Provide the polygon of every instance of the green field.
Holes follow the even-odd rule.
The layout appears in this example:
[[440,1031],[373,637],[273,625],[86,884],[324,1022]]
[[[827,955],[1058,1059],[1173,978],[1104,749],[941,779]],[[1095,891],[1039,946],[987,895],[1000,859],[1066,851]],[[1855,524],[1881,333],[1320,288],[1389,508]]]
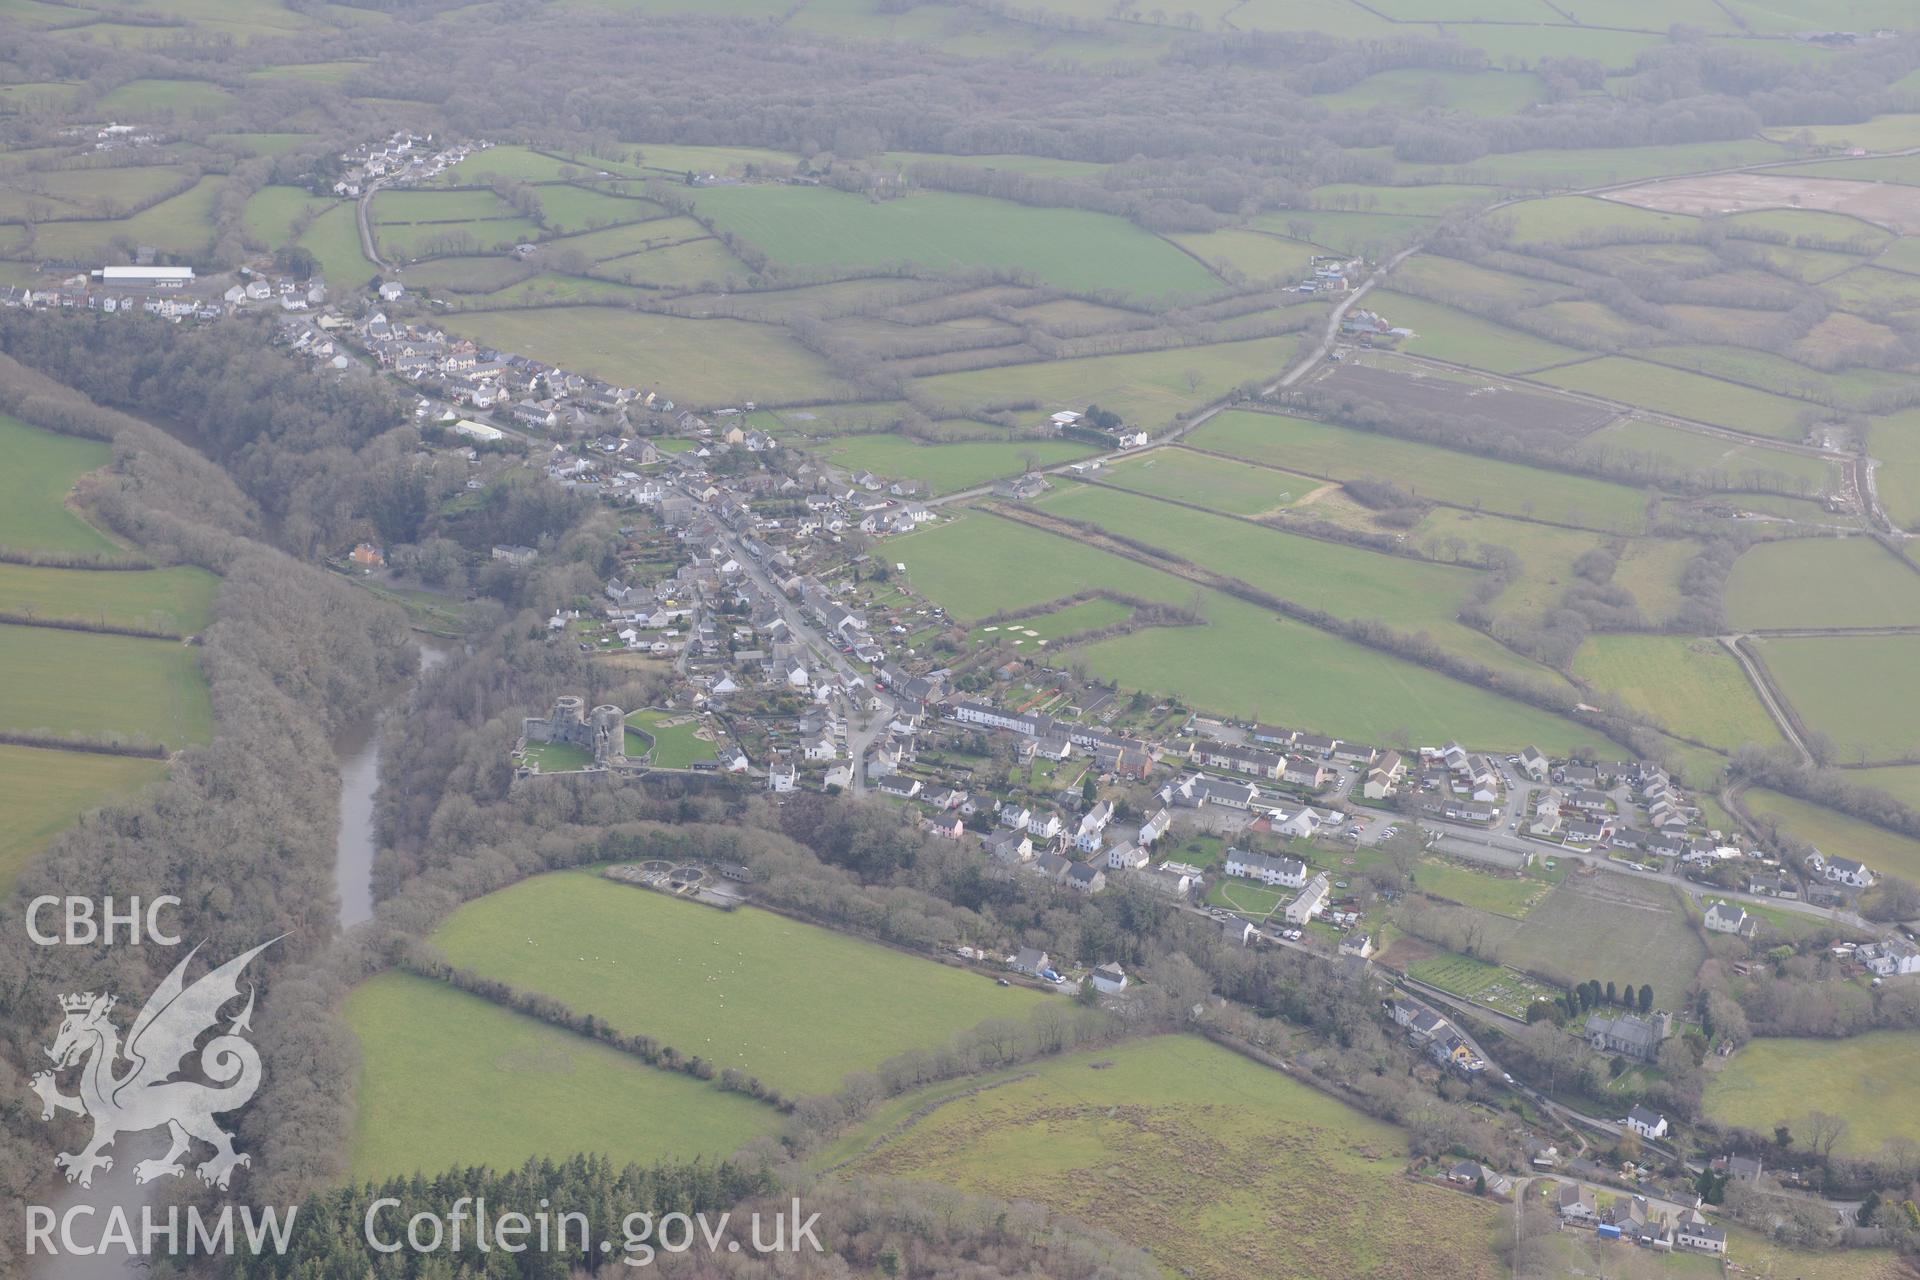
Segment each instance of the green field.
[[1499,373],[1511,374],[1582,358],[1584,353],[1479,318],[1471,314],[1405,294],[1382,290],[1369,295],[1368,306],[1381,314],[1393,326],[1414,329],[1414,336],[1401,341],[1399,348],[1413,354]]
[[99,571],[40,568],[0,562],[0,611],[43,619],[73,620],[193,634],[205,630],[219,579],[202,569],[186,567],[136,571]]
[[1413,441],[1275,414],[1231,411],[1217,416],[1189,436],[1188,444],[1269,465],[1342,480],[1375,477],[1392,480],[1420,496],[1454,504],[1612,531],[1635,531],[1643,525],[1646,495],[1625,486],[1462,453]]
[[888,558],[905,564],[913,587],[963,620],[1048,602],[1088,589],[1101,588],[1185,607],[1198,601],[1206,626],[1147,629],[1078,649],[1092,671],[1127,688],[1176,694],[1198,708],[1258,718],[1281,718],[1354,740],[1379,743],[1453,737],[1514,751],[1534,740],[1569,748],[1594,736],[1576,724],[1485,692],[1396,658],[1274,615],[1253,606],[1078,542],[982,513],[970,514],[888,542]]
[[831,1092],[848,1072],[868,1068],[898,1052],[943,1044],[950,1035],[994,1016],[1023,1017],[1040,997],[1022,988],[1000,989],[991,980],[751,908],[725,913],[579,871],[537,877],[462,906],[431,938],[454,961],[525,990],[541,991],[630,1033],[642,1033],[724,1067],[738,1067],[790,1093]]
[[1515,245],[1547,244],[1570,245],[1689,239],[1699,231],[1699,220],[1685,215],[1655,212],[1616,202],[1587,196],[1561,196],[1523,203],[1501,210],[1494,216],[1511,224]]
[[1896,696],[1898,690],[1912,690],[1920,662],[1920,636],[1899,635],[1769,639],[1755,642],[1756,649],[1785,698],[1806,727],[1833,740],[1839,761],[1851,763],[1874,759],[1920,759],[1920,724],[1915,721],[1912,699]]
[[183,79],[140,79],[126,82],[104,95],[97,104],[99,109],[107,114],[124,116],[176,111],[185,113],[203,110],[215,110],[226,104],[230,97],[228,91],[213,83]]
[[1758,391],[1679,370],[1621,357],[1604,357],[1536,375],[1540,381],[1677,416],[1764,436],[1797,441],[1803,436],[1802,417],[1815,411],[1809,406]]
[[774,326],[724,319],[694,320],[595,306],[464,312],[447,318],[448,328],[495,347],[539,358],[635,388],[665,386],[676,399],[702,406],[726,406],[749,400],[778,404],[840,398],[843,390],[824,362]]
[[1912,807],[1920,810],[1920,765],[1881,767],[1849,772],[1850,781],[1887,792]]
[[1516,919],[1523,919],[1552,887],[1551,882],[1530,876],[1510,876],[1493,874],[1439,858],[1428,858],[1421,861],[1415,871],[1415,884],[1424,893],[1465,906]]
[[1445,954],[1415,962],[1406,970],[1409,976],[1511,1017],[1523,1018],[1532,1004],[1541,999],[1553,999],[1559,994],[1558,989],[1511,969],[1462,955]]
[[[701,725],[699,719],[684,712],[671,713],[662,711],[638,710],[626,716],[626,726],[639,732],[630,739],[626,749],[628,755],[637,756],[651,749],[651,763],[657,768],[688,769],[696,762],[717,759],[715,742],[696,734]],[[668,725],[669,720],[683,722]]]
[[1312,258],[1316,251],[1314,246],[1263,232],[1241,229],[1223,229],[1209,232],[1176,234],[1167,237],[1175,244],[1202,259],[1227,279],[1243,278],[1252,281],[1300,279],[1310,271]]
[[358,1180],[484,1164],[504,1171],[535,1157],[565,1158],[581,1152],[603,1153],[616,1163],[726,1156],[753,1138],[778,1131],[780,1117],[774,1109],[682,1074],[647,1066],[637,1059],[444,985],[404,973],[386,973],[362,983],[345,999],[345,1017],[359,1041],[362,1061],[357,1083],[350,1173]]
[[1270,469],[1254,468],[1232,461],[1175,447],[1155,450],[1143,456],[1110,463],[1090,476],[1099,482],[1137,493],[1191,503],[1233,515],[1254,517],[1293,507],[1323,486],[1323,482],[1303,476],[1290,476]]
[[0,668],[8,677],[0,686],[0,728],[23,732],[42,730],[69,735],[138,734],[173,748],[210,741],[212,729],[211,704],[195,650],[175,641],[142,639],[24,626],[0,625]]
[[1714,640],[1694,637],[1613,634],[1589,636],[1576,655],[1573,673],[1601,693],[1613,695],[1674,733],[1730,751],[1746,744],[1775,745],[1782,738],[1736,659]]
[[117,552],[117,544],[65,505],[66,500],[79,476],[105,465],[111,458],[111,447],[103,442],[53,434],[0,413],[0,482],[0,547],[26,551],[85,554]]
[[1049,643],[1065,636],[1103,628],[1125,620],[1133,612],[1126,604],[1103,598],[1097,598],[1003,624],[991,624],[975,628],[971,638],[977,643],[994,643],[1005,641],[1014,647]]
[[1660,422],[1635,418],[1617,421],[1585,437],[1582,448],[1591,455],[1616,461],[1628,459],[1654,459],[1664,472],[1680,472],[1702,477],[1716,489],[1817,495],[1834,486],[1836,465],[1822,458],[1689,430]]
[[1745,792],[1742,803],[1758,817],[1774,819],[1790,834],[1819,848],[1823,853],[1854,858],[1878,872],[1891,874],[1911,883],[1920,884],[1920,842],[1910,838],[1781,793],[1756,789]]
[[1764,543],[1739,556],[1726,586],[1727,613],[1734,626],[1744,628],[1861,627],[1920,624],[1920,577],[1868,538],[1800,538]]
[[0,745],[0,777],[6,780],[0,791],[0,897],[7,893],[23,866],[81,814],[120,798],[164,776],[166,765],[161,761]]
[[[1488,1250],[1497,1207],[1402,1177],[1408,1151],[1402,1134],[1288,1077],[1195,1037],[1161,1037],[1043,1062],[991,1088],[956,1097],[951,1089],[911,1095],[881,1110],[839,1150],[857,1152],[877,1138],[883,1141],[854,1162],[856,1172],[916,1178],[1013,1199],[1037,1199],[1148,1248],[1164,1265],[1201,1280],[1241,1280],[1249,1276],[1407,1276],[1427,1274],[1437,1256],[1456,1280],[1489,1280],[1501,1272]],[[899,1132],[888,1132],[943,1096],[949,1099]]]
[[313,254],[320,265],[321,273],[335,291],[344,292],[361,290],[377,269],[364,256],[357,232],[355,209],[350,203],[339,203],[316,218],[297,242]]
[[1874,1156],[1886,1138],[1920,1139],[1920,1075],[1906,1068],[1920,1051],[1920,1032],[1876,1031],[1844,1039],[1757,1038],[1744,1047],[1719,1071],[1710,1076],[1705,1098],[1705,1112],[1714,1120],[1768,1133],[1778,1124],[1787,1122],[1804,1142],[1806,1136],[1805,1116],[1814,1109],[1846,1118],[1849,1127],[1836,1147],[1840,1153]]
[[528,764],[537,765],[542,774],[550,774],[579,771],[591,767],[595,761],[592,753],[578,746],[563,742],[541,743],[534,742],[527,745],[522,753]]
[[269,249],[276,249],[294,239],[294,224],[307,210],[324,210],[336,202],[316,197],[303,188],[288,186],[267,186],[255,193],[247,202],[243,216],[243,224],[247,233]]
[[959,417],[979,408],[1035,401],[1049,408],[1083,409],[1093,402],[1146,429],[1169,426],[1177,414],[1208,404],[1246,381],[1274,379],[1294,360],[1299,345],[1295,335],[1277,337],[1118,355],[1094,356],[925,376],[915,380],[916,388],[951,413]]
[[762,250],[777,264],[795,267],[889,267],[900,263],[932,271],[991,266],[1082,293],[1109,290],[1149,297],[1216,290],[1219,281],[1196,260],[1119,217],[1075,210],[1040,208],[974,196],[929,192],[879,202],[822,187],[755,185],[703,188],[693,196],[700,216]]
[[1456,618],[1459,608],[1480,577],[1476,571],[1324,541],[1104,487],[1069,484],[1036,503],[1047,514],[1088,524],[1175,554],[1193,564],[1239,580],[1275,596],[1344,618],[1378,620],[1408,634],[1424,631],[1446,650],[1491,667],[1545,677],[1547,673]]
[[868,470],[884,478],[917,480],[936,496],[973,488],[1004,478],[1021,474],[1032,466],[1045,467],[1086,457],[1096,452],[1092,446],[1069,440],[987,440],[950,443],[922,443],[903,436],[888,434],[843,435],[813,448],[815,452],[848,470]]

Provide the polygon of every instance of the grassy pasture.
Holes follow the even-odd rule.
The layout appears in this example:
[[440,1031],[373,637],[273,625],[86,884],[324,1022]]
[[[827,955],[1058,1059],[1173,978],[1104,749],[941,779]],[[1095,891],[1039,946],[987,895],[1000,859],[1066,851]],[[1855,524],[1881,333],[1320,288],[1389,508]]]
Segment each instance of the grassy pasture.
[[719,319],[693,320],[594,306],[468,312],[448,318],[447,327],[498,348],[523,353],[630,386],[667,385],[676,399],[699,405],[728,405],[751,399],[766,403],[833,399],[843,391],[823,362],[776,328],[756,323]]
[[1758,443],[1737,443],[1721,436],[1692,431],[1644,419],[1617,421],[1584,438],[1583,449],[1597,454],[1657,457],[1665,469],[1709,477],[1716,488],[1778,490],[1790,493],[1819,494],[1835,484],[1835,465],[1818,457],[1768,448]]
[[1065,636],[1106,627],[1125,620],[1132,612],[1128,606],[1112,600],[1096,598],[1047,613],[1021,619],[1017,622],[979,627],[971,633],[974,643],[997,643],[1004,640],[1017,648],[1040,641],[1051,642]]
[[1874,266],[1863,266],[1823,282],[1819,289],[1835,307],[1873,315],[1888,313],[1910,313],[1920,308],[1920,290],[1915,290],[1912,276],[1904,272],[1884,270]]
[[1421,496],[1456,504],[1613,531],[1636,531],[1644,522],[1645,495],[1619,485],[1456,452],[1417,442],[1274,414],[1233,411],[1217,416],[1187,438],[1192,445],[1270,465],[1341,480],[1374,477],[1394,480]]
[[1482,319],[1471,314],[1405,294],[1381,291],[1371,294],[1366,302],[1393,326],[1414,329],[1414,336],[1401,341],[1401,349],[1410,353],[1508,375],[1581,358],[1584,353]]
[[[679,242],[708,236],[707,230],[692,218],[669,215],[663,206],[655,206],[656,211],[652,216],[618,226],[556,238],[547,243],[556,252],[576,251],[592,262],[598,263]],[[642,210],[636,208],[635,214],[638,218]]]
[[1865,409],[1876,392],[1900,390],[1914,385],[1911,376],[1888,371],[1853,369],[1839,375],[1823,372],[1776,354],[1725,346],[1684,344],[1646,348],[1635,352],[1637,359],[1701,372],[1785,396],[1805,398],[1846,408]]
[[1204,266],[1172,246],[1118,217],[1081,211],[1038,208],[980,197],[932,192],[876,203],[828,188],[796,186],[738,186],[701,189],[693,196],[701,216],[760,248],[777,263],[799,267],[882,267],[902,262],[933,271],[982,266],[1018,270],[1046,282],[1081,291],[1112,290],[1149,296],[1208,293],[1219,283]]
[[885,948],[748,907],[727,913],[612,881],[585,871],[542,875],[466,904],[435,932],[432,940],[455,962],[528,990],[539,990],[628,1032],[650,1034],[682,1051],[747,1071],[788,1092],[825,1092],[837,1088],[843,1076],[908,1049],[933,1046],[991,1016],[1022,1017],[1041,996],[1021,988],[999,989],[985,976],[901,955]]
[[46,619],[74,620],[195,633],[207,626],[219,579],[195,566],[135,571],[98,571],[55,569],[0,563],[0,610]]
[[512,217],[517,216],[515,208],[489,190],[386,189],[376,193],[371,203],[370,216],[376,226],[422,222],[451,222]]
[[507,250],[516,244],[538,239],[541,229],[531,218],[501,217],[447,222],[386,223],[374,227],[375,242],[381,256],[387,260],[403,262],[452,254],[468,254]]
[[222,180],[209,176],[187,190],[123,219],[87,221],[49,221],[36,226],[32,242],[32,256],[66,260],[105,259],[114,252],[112,242],[118,236],[171,252],[194,254],[204,249],[211,240],[213,204]]
[[[1609,541],[1600,535],[1584,531],[1549,527],[1469,510],[1436,507],[1409,535],[1410,540],[1431,555],[1444,555],[1447,539],[1458,536],[1471,545],[1484,541],[1505,547],[1518,558],[1519,571],[1498,601],[1501,611],[1537,612],[1555,606],[1564,591],[1573,561],[1581,554]],[[1656,620],[1671,615],[1679,603],[1677,579],[1683,565],[1698,549],[1688,540],[1641,537],[1627,541],[1611,583],[1630,591],[1643,613]]]
[[318,216],[297,242],[314,255],[323,275],[334,289],[358,289],[375,274],[376,268],[364,256],[358,235],[355,210],[351,204],[342,203]]
[[670,289],[685,289],[723,281],[744,274],[746,268],[716,239],[708,238],[620,256],[597,263],[591,272],[630,284]]
[[1770,170],[1772,174],[1843,180],[1889,182],[1905,185],[1920,185],[1920,156],[1888,156],[1824,161]]
[[[395,971],[362,982],[345,1000],[344,1013],[362,1049],[349,1170],[357,1180],[481,1164],[508,1170],[534,1157],[564,1158],[580,1152],[604,1153],[616,1162],[722,1157],[754,1138],[778,1130],[779,1116],[772,1108],[675,1072],[652,1068],[627,1055],[438,983]],[[445,1103],[458,1097],[463,1117],[458,1124],[446,1123]]]
[[64,553],[115,553],[119,546],[65,504],[79,476],[108,464],[112,448],[102,442],[54,434],[0,413],[0,484],[0,546],[18,550]]
[[905,563],[914,589],[946,606],[959,620],[1049,602],[1088,588],[1102,588],[1184,607],[1198,599],[1206,626],[1146,629],[1079,649],[1093,671],[1130,689],[1171,693],[1209,711],[1271,718],[1282,716],[1353,740],[1380,742],[1438,734],[1515,750],[1536,739],[1572,746],[1593,736],[1578,725],[1469,687],[1420,667],[1276,616],[1221,593],[1195,590],[1194,585],[1087,545],[981,513],[946,522],[888,542],[887,558]]
[[1422,252],[1409,258],[1398,267],[1391,278],[1397,284],[1411,284],[1444,297],[1454,294],[1469,299],[1520,306],[1545,304],[1568,293],[1568,286],[1484,267],[1460,260]]
[[1532,320],[1556,326],[1563,335],[1604,350],[1656,341],[1663,332],[1636,322],[1598,301],[1581,299],[1551,302],[1529,310],[1527,314]]
[[1893,232],[1867,221],[1844,213],[1802,209],[1766,209],[1731,215],[1723,220],[1731,234],[1767,239],[1783,236],[1792,244],[1809,243],[1812,247],[1845,249],[1865,256],[1876,254],[1896,238]]
[[9,677],[0,688],[0,727],[18,731],[48,730],[62,734],[139,734],[174,748],[211,740],[212,718],[209,696],[194,649],[175,642],[0,624],[0,667]]
[[879,158],[885,162],[905,166],[920,163],[955,165],[1049,177],[1098,179],[1110,166],[1106,163],[1014,154],[956,155],[902,151],[885,153]]
[[1802,434],[1800,419],[1812,411],[1809,406],[1769,394],[1679,370],[1622,357],[1607,357],[1538,374],[1539,381],[1695,420],[1780,439],[1799,440]]
[[1587,638],[1576,655],[1573,672],[1600,692],[1613,695],[1678,734],[1731,751],[1744,744],[1775,745],[1781,737],[1737,661],[1716,641],[1705,638],[1604,633]]
[[218,109],[230,102],[231,96],[227,90],[209,82],[183,79],[137,79],[126,82],[105,94],[99,101],[98,108],[109,116],[127,117],[175,112],[186,113]]
[[1846,1118],[1849,1127],[1836,1147],[1839,1152],[1864,1156],[1876,1154],[1883,1140],[1896,1136],[1920,1141],[1920,1074],[1895,1066],[1911,1062],[1920,1049],[1920,1032],[1875,1031],[1841,1040],[1761,1037],[1752,1041],[1709,1078],[1704,1103],[1708,1117],[1767,1133],[1783,1121],[1800,1133],[1809,1111],[1818,1110]]
[[[1456,1278],[1488,1280],[1501,1273],[1490,1252],[1496,1206],[1402,1178],[1407,1152],[1402,1133],[1290,1078],[1195,1037],[1162,1037],[1046,1061],[993,1087],[961,1096],[950,1089],[909,1096],[885,1108],[833,1154],[845,1156],[882,1141],[855,1161],[858,1172],[923,1179],[1003,1197],[1038,1199],[1149,1248],[1168,1267],[1204,1280],[1261,1275],[1415,1275],[1438,1249]],[[895,1128],[942,1097],[948,1100],[898,1132]]]
[[591,179],[602,173],[622,177],[638,177],[640,171],[632,165],[599,158],[569,159],[524,146],[508,144],[495,146],[470,156],[459,165],[443,174],[439,180],[443,184],[483,183],[489,176],[531,182],[557,182],[572,177]]
[[1263,214],[1253,219],[1250,225],[1259,230],[1310,241],[1329,249],[1376,258],[1385,257],[1393,250],[1410,242],[1430,228],[1431,219],[1403,214],[1306,210],[1290,210],[1284,213]]
[[[563,234],[613,226],[655,216],[660,207],[653,201],[584,185],[550,184],[539,187],[535,192],[540,204],[540,222],[547,234]],[[637,188],[640,184],[619,184]]]
[[[627,754],[636,756],[647,750],[652,750],[652,763],[659,768],[688,769],[696,762],[717,759],[716,745],[711,739],[698,736],[699,719],[683,712],[677,713],[640,709],[626,716],[626,726],[639,732],[629,736]],[[685,723],[667,724],[676,719]]]
[[1494,216],[1511,224],[1513,243],[1520,246],[1535,244],[1570,245],[1687,239],[1697,232],[1699,220],[1686,215],[1655,212],[1611,200],[1582,196],[1562,196],[1530,201],[1502,209]]
[[1166,237],[1169,241],[1204,261],[1223,278],[1243,277],[1249,281],[1296,280],[1308,275],[1316,246],[1261,232],[1242,229],[1224,229],[1209,232],[1173,234]]
[[1416,886],[1424,893],[1462,905],[1521,920],[1552,887],[1549,883],[1538,878],[1497,875],[1439,858],[1425,858],[1417,866],[1414,878]]
[[1275,337],[1159,351],[1084,357],[927,376],[916,379],[916,386],[949,412],[959,416],[983,407],[1033,401],[1049,407],[1081,409],[1094,402],[1149,430],[1169,425],[1177,414],[1212,401],[1248,379],[1267,379],[1278,375],[1292,362],[1299,345],[1295,334]]
[[1898,696],[1896,691],[1915,689],[1915,673],[1920,670],[1920,636],[1898,635],[1767,639],[1754,643],[1783,695],[1808,728],[1827,735],[1835,743],[1840,761],[1920,758],[1920,723],[1915,722],[1913,698]]
[[1920,766],[1909,765],[1874,768],[1849,772],[1849,779],[1861,785],[1870,786],[1894,796],[1912,807],[1920,808]]
[[1920,409],[1906,411],[1874,419],[1869,429],[1869,450],[1882,464],[1876,471],[1876,489],[1891,518],[1908,529],[1920,524]]
[[921,443],[905,437],[888,434],[842,435],[817,450],[839,466],[852,470],[868,470],[885,477],[919,480],[936,496],[972,488],[1025,472],[1029,458],[1042,467],[1072,461],[1097,452],[1092,446],[1069,440],[984,440],[949,443]]
[[1810,538],[1763,543],[1744,553],[1735,563],[1726,588],[1727,610],[1733,625],[1744,628],[1861,627],[1920,624],[1920,575],[1902,566],[1882,548],[1867,538]]
[[1826,125],[1783,126],[1762,131],[1765,137],[1810,142],[1816,145],[1837,148],[1859,148],[1870,151],[1896,151],[1920,146],[1920,113],[1878,115],[1862,123]]
[[248,200],[242,218],[243,225],[248,234],[270,249],[277,248],[294,239],[294,224],[305,211],[312,209],[324,210],[335,202],[318,198],[302,188],[278,185],[263,187]]
[[535,274],[530,265],[498,255],[444,258],[407,267],[404,281],[411,292],[446,292],[482,295],[494,293]]
[[1406,633],[1425,631],[1445,649],[1488,666],[1533,675],[1547,674],[1481,633],[1457,621],[1457,612],[1477,579],[1477,572],[1310,538],[1110,489],[1083,485],[1068,487],[1041,499],[1039,505],[1050,514],[1087,523],[1165,550],[1205,568],[1231,576],[1272,594],[1343,618],[1379,620]]
[[1498,944],[1500,961],[1571,984],[1593,977],[1654,986],[1656,1007],[1676,1007],[1705,958],[1705,948],[1689,925],[1682,907],[1671,888],[1602,872],[1590,877],[1568,877],[1536,906],[1509,939]]
[[0,745],[0,861],[0,896],[5,894],[24,865],[83,813],[138,790],[163,776],[167,765],[159,761]]
[[[1791,157],[1788,149],[1777,143],[1756,139],[1661,146],[1524,151],[1490,155],[1462,166],[1407,166],[1409,172],[1426,170],[1441,174],[1451,181],[1486,183],[1523,190],[1591,187],[1711,169],[1735,167]],[[1584,28],[1572,36],[1575,43],[1589,50],[1569,49],[1565,56],[1599,56],[1591,50],[1603,34]],[[1491,48],[1488,35],[1476,35],[1472,42]]]
[[1190,502],[1234,515],[1255,516],[1293,507],[1324,484],[1304,476],[1288,476],[1271,470],[1247,467],[1235,462],[1178,448],[1167,448],[1104,466],[1095,476],[1101,482],[1138,493]]
[[1879,872],[1890,873],[1912,883],[1920,883],[1920,842],[1879,827],[1780,793],[1756,789],[1746,792],[1742,802],[1757,816],[1775,820],[1789,833],[1816,846],[1824,853],[1855,858]]

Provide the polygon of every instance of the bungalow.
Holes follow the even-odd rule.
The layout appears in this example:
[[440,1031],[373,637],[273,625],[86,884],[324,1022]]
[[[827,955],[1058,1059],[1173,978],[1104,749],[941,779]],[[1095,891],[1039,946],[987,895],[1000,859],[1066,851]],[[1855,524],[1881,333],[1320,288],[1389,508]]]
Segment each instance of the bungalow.
[[1512,1183],[1506,1176],[1475,1161],[1461,1160],[1448,1169],[1447,1181],[1457,1184],[1470,1186],[1480,1182],[1487,1191],[1497,1195],[1504,1195],[1511,1191]]
[[1310,838],[1316,834],[1321,824],[1320,811],[1304,806],[1295,811],[1276,809],[1271,812],[1270,827],[1277,834],[1303,839]]
[[1566,799],[1567,804],[1588,814],[1601,814],[1609,811],[1612,803],[1610,798],[1606,793],[1590,789],[1583,789],[1572,792]]
[[1662,1138],[1668,1133],[1668,1122],[1665,1115],[1635,1103],[1623,1123],[1627,1128],[1641,1137],[1650,1140]]
[[1048,954],[1044,951],[1031,948],[1022,948],[1009,962],[1009,967],[1020,973],[1035,977],[1039,977],[1052,969]]
[[1586,819],[1577,819],[1566,822],[1565,828],[1564,843],[1571,845],[1592,845],[1602,842],[1606,837],[1610,829],[1606,824]]
[[1674,1240],[1679,1247],[1714,1254],[1725,1254],[1727,1249],[1727,1239],[1725,1231],[1708,1223],[1695,1209],[1683,1212],[1675,1228]]
[[1228,848],[1223,869],[1227,875],[1256,880],[1266,885],[1299,888],[1306,886],[1309,868],[1302,860],[1288,857],[1275,857],[1236,848]]
[[1558,1211],[1562,1220],[1583,1223],[1592,1223],[1598,1220],[1595,1191],[1587,1185],[1560,1183],[1558,1195]]
[[901,798],[909,799],[919,796],[923,786],[921,780],[901,774],[887,774],[875,783],[876,789],[885,794]]
[[1130,872],[1130,879],[1165,896],[1177,900],[1184,900],[1192,890],[1194,878],[1185,871],[1174,870],[1169,863],[1159,868],[1139,868]]

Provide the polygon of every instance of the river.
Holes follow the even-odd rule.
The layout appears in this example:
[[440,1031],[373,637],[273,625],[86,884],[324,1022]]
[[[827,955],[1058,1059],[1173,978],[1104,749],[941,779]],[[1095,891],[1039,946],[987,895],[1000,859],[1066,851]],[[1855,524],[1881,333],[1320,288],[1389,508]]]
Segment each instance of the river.
[[[375,798],[379,782],[380,740],[386,712],[382,710],[344,728],[334,743],[340,778],[339,814],[334,873],[339,902],[339,921],[343,931],[372,918],[371,876],[378,843],[375,827]],[[78,1239],[98,1241],[113,1208],[119,1208],[138,1232],[142,1206],[161,1201],[162,1183],[136,1184],[132,1173],[138,1160],[161,1157],[168,1145],[165,1131],[121,1135],[113,1144],[114,1168],[96,1175],[93,1188],[62,1187],[49,1206],[62,1221],[69,1210],[88,1205],[95,1211],[91,1221],[75,1222],[74,1233]],[[57,1257],[40,1257],[30,1271],[35,1280],[124,1280],[145,1270],[121,1248],[89,1256],[67,1254],[63,1246]],[[418,639],[422,674],[440,664],[451,652],[440,642]],[[236,1177],[236,1206],[245,1200],[243,1169]]]

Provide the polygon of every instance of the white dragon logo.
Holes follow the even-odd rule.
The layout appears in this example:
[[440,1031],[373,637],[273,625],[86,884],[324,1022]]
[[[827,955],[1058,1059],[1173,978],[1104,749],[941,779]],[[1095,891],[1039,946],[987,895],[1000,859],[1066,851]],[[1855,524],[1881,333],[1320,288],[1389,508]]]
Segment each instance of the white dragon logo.
[[[30,1086],[43,1102],[43,1121],[62,1111],[89,1116],[95,1124],[92,1140],[80,1153],[60,1153],[54,1160],[69,1181],[89,1188],[95,1170],[112,1170],[112,1158],[104,1153],[118,1135],[168,1127],[172,1146],[162,1159],[140,1161],[135,1167],[136,1182],[183,1174],[193,1138],[214,1146],[216,1154],[196,1168],[199,1178],[210,1186],[226,1189],[235,1167],[250,1165],[250,1156],[234,1151],[232,1137],[212,1117],[242,1108],[256,1092],[262,1076],[259,1053],[240,1033],[249,1029],[255,996],[249,984],[246,1008],[198,1052],[199,1071],[210,1083],[174,1078],[202,1034],[218,1024],[222,1007],[240,995],[238,979],[247,964],[277,938],[241,954],[187,987],[182,978],[198,945],[171,971],[134,1020],[123,1051],[119,1032],[108,1016],[116,997],[89,992],[60,997],[66,1015],[53,1046],[45,1051],[56,1067],[34,1075]],[[76,1097],[59,1093],[55,1073],[83,1063]],[[122,1058],[129,1066],[116,1074]]]

